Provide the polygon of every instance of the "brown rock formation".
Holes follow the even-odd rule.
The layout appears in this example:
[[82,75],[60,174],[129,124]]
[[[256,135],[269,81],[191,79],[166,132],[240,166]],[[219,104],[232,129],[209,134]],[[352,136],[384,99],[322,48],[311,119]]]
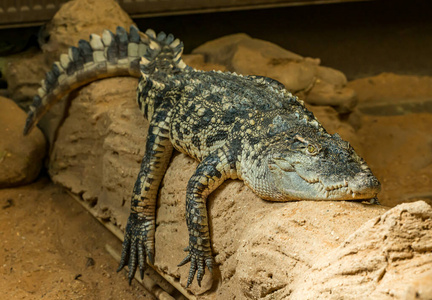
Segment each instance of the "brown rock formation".
[[29,183],[36,179],[42,167],[42,160],[45,155],[46,145],[45,138],[39,129],[34,130],[27,138],[22,135],[23,124],[25,123],[26,115],[12,100],[0,96],[0,188],[20,185]]

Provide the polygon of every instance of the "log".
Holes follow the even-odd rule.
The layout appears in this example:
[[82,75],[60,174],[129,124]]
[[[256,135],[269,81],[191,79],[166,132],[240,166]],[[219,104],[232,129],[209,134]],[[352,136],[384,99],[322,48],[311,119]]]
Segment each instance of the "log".
[[[155,269],[170,282],[178,282],[179,289],[189,297],[197,296],[201,299],[304,299],[365,299],[371,295],[376,298],[414,299],[416,295],[422,299],[431,298],[432,266],[432,207],[422,201],[400,205],[394,208],[355,202],[303,201],[280,203],[264,201],[251,192],[241,181],[227,181],[208,197],[208,206],[213,252],[217,266],[212,275],[207,271],[200,288],[195,281],[189,289],[185,289],[189,266],[176,267],[186,254],[182,250],[189,244],[185,216],[185,195],[187,182],[197,165],[197,161],[175,151],[158,194]],[[131,193],[145,148],[145,139],[148,126],[135,103],[136,78],[111,78],[92,83],[79,91],[70,106],[68,116],[58,130],[50,153],[49,172],[53,180],[81,197],[93,214],[124,230],[129,212]]]

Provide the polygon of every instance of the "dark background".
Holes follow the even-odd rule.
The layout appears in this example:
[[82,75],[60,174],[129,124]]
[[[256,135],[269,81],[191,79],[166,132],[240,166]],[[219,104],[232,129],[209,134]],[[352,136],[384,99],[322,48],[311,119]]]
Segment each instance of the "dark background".
[[389,0],[333,4],[300,6],[270,9],[205,14],[141,19],[136,21],[140,29],[152,28],[156,31],[170,32],[184,40],[186,54],[204,42],[229,34],[243,32],[253,37],[270,41],[301,55],[321,58],[322,64],[341,70],[351,79],[379,74],[384,71],[405,74],[432,75],[432,1],[393,1]]
[[[298,6],[268,9],[172,16],[156,17],[135,20],[139,28],[144,31],[148,28],[173,34],[184,41],[186,53],[205,42],[225,35],[242,32],[246,33],[253,37],[270,41],[298,54],[321,59],[323,65],[339,69],[347,75],[348,79],[352,79],[375,75],[384,72],[392,72],[400,74],[423,75],[432,75],[432,1],[384,0],[333,4]],[[23,45],[36,45],[38,27],[28,28],[0,29],[0,44],[3,48],[22,49]]]

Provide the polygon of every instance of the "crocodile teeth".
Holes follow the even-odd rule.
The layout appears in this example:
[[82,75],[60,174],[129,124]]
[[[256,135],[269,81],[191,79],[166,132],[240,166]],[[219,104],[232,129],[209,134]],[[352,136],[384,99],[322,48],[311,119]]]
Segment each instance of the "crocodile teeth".
[[348,182],[344,179],[343,184],[346,188],[348,186]]
[[305,177],[305,181],[307,181],[309,183],[316,183],[320,180],[316,178],[310,179],[306,179]]
[[356,197],[356,193],[353,192],[352,195],[353,199],[354,198]]
[[329,191],[325,191],[325,197],[328,198],[329,196]]

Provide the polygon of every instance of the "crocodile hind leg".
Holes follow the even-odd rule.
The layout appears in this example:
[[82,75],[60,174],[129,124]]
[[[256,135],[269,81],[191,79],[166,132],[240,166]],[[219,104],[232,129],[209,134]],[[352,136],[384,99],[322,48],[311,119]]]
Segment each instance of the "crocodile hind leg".
[[131,213],[128,220],[126,228],[120,264],[118,270],[119,271],[128,264],[129,272],[128,276],[130,284],[138,266],[142,278],[144,273],[146,256],[152,264],[154,263],[155,243],[154,245],[155,229],[156,207],[156,199],[159,186],[168,165],[173,149],[173,147],[169,139],[169,122],[166,109],[160,108],[154,115],[149,127],[145,153],[137,179],[134,186],[131,204]]
[[191,284],[196,272],[199,287],[205,272],[205,265],[212,273],[213,265],[213,258],[211,250],[211,245],[206,204],[206,197],[228,178],[235,178],[232,171],[234,164],[229,162],[229,157],[224,150],[218,149],[203,160],[198,166],[194,174],[188,182],[186,198],[186,218],[189,235],[189,245],[185,250],[189,252],[185,259],[178,265],[181,266],[189,262],[191,263],[187,283],[187,287]]

